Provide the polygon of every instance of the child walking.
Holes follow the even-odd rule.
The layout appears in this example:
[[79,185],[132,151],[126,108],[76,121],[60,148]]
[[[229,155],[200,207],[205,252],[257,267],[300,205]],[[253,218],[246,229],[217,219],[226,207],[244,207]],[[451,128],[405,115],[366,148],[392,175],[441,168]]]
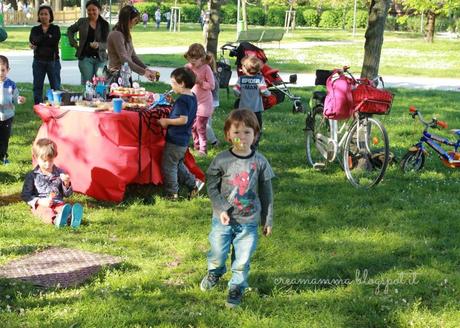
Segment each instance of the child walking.
[[26,99],[25,97],[19,96],[19,92],[14,82],[7,77],[10,70],[8,58],[0,54],[0,161],[5,165],[9,163],[8,156],[8,150],[9,140],[11,135],[13,119],[15,114],[15,104],[21,104],[25,103]]
[[269,96],[270,92],[266,85],[263,77],[260,73],[263,63],[257,57],[251,56],[246,56],[241,60],[243,74],[239,78],[233,89],[236,95],[239,99],[239,103],[238,108],[249,108],[255,113],[260,127],[260,133],[257,137],[254,146],[257,148],[261,137],[263,124],[262,123],[262,113],[264,110],[262,96]]
[[196,120],[192,128],[192,132],[194,145],[194,149],[198,151],[198,156],[206,156],[207,152],[207,147],[206,126],[209,118],[212,117],[213,111],[213,102],[212,91],[215,85],[213,73],[209,65],[210,57],[206,52],[204,48],[201,44],[195,43],[189,46],[187,53],[184,56],[189,63],[185,66],[193,71],[196,77],[195,84],[191,91],[196,95],[198,107]]
[[195,83],[195,75],[190,69],[180,67],[174,70],[171,74],[171,86],[174,92],[180,95],[174,104],[174,106],[168,118],[162,118],[158,122],[163,128],[167,128],[166,138],[166,142],[163,153],[162,164],[163,181],[165,193],[169,199],[176,200],[178,199],[179,184],[185,184],[189,190],[189,199],[197,196],[199,192],[204,185],[202,181],[197,180],[193,174],[189,171],[183,163],[190,139],[192,126],[196,116],[197,108],[197,100],[191,89]]
[[205,291],[214,287],[226,270],[225,262],[232,245],[231,266],[232,276],[228,284],[229,290],[226,306],[233,308],[240,304],[244,290],[248,285],[248,277],[251,257],[256,248],[258,237],[258,226],[260,221],[263,227],[263,234],[267,236],[271,234],[273,221],[273,196],[271,180],[275,177],[270,165],[263,155],[250,147],[259,133],[259,127],[256,116],[249,109],[238,109],[231,112],[224,125],[224,133],[226,140],[233,143],[233,147],[217,155],[207,170],[208,194],[212,203],[212,227],[209,235],[210,249],[207,257],[208,271],[200,284],[201,290]]
[[30,172],[26,176],[21,195],[22,199],[30,205],[33,214],[42,220],[45,224],[53,224],[57,227],[61,227],[66,225],[70,225],[74,228],[78,228],[81,224],[83,213],[83,209],[81,205],[76,202],[73,206],[64,202],[63,198],[68,197],[73,193],[69,175],[65,173],[62,169],[54,165],[54,160],[57,156],[57,146],[52,140],[45,138],[40,138],[32,147],[33,158],[37,161],[38,165]]

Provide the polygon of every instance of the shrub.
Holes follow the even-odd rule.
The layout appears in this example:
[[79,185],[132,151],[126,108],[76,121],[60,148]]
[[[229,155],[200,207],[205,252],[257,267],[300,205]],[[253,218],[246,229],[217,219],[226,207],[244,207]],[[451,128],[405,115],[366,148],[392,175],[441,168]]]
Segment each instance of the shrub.
[[285,7],[276,7],[274,6],[269,8],[267,15],[267,19],[266,21],[267,25],[276,26],[284,26],[285,15],[285,11],[288,9]]
[[456,22],[455,27],[456,25],[455,29],[456,27],[456,32],[459,33],[460,33],[460,18],[456,20]]
[[247,10],[248,19],[248,23],[252,25],[265,25],[265,14],[263,9],[259,7],[248,7]]
[[406,31],[415,32],[419,32],[420,30],[420,23],[421,17],[419,16],[411,16],[407,18],[405,28]]
[[317,27],[319,22],[320,17],[316,9],[308,8],[303,11],[302,14],[303,17],[305,22],[305,26],[310,27]]
[[402,31],[406,31],[407,30],[407,26],[408,16],[404,15],[402,16],[398,16],[396,19],[396,30]]
[[[356,27],[359,28],[365,28],[367,27],[368,19],[368,12],[363,10],[357,10],[356,15]],[[349,29],[353,28],[353,24],[354,12],[352,11],[348,11],[346,15],[345,22],[345,27]]]
[[222,21],[220,22],[227,24],[236,24],[237,16],[237,9],[235,5],[228,4],[221,7],[221,17]]
[[298,7],[296,10],[296,26],[305,26],[305,20],[303,16],[303,12],[304,8]]
[[448,31],[450,22],[449,18],[445,17],[443,17],[437,16],[435,22],[435,31],[438,32],[443,32]]
[[320,18],[319,27],[326,28],[337,28],[342,26],[342,20],[340,15],[339,12],[331,10],[327,10],[322,13]]
[[387,18],[385,24],[385,30],[391,31],[395,31],[396,29],[396,17],[392,16],[387,16]]
[[186,5],[181,5],[181,20],[184,22],[190,22],[195,23],[199,22],[200,14],[200,9],[199,7],[195,5],[185,4]]

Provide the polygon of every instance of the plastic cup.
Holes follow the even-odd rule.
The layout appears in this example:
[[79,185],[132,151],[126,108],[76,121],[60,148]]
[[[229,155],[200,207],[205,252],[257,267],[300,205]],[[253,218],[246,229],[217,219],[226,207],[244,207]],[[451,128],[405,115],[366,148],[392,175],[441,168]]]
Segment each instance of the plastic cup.
[[59,107],[61,105],[62,97],[62,92],[60,91],[53,91],[53,104],[55,107]]
[[116,113],[120,113],[122,109],[123,100],[120,98],[115,98],[112,100],[113,108],[113,112]]

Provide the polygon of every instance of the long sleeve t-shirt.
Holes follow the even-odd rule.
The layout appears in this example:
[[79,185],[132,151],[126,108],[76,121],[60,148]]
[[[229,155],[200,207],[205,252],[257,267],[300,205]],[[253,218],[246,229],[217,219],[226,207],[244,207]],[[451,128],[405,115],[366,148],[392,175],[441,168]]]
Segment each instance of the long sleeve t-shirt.
[[221,213],[225,211],[229,213],[231,219],[241,224],[258,224],[260,221],[263,226],[273,226],[273,194],[271,180],[275,177],[270,165],[264,156],[256,151],[252,152],[248,157],[242,157],[235,154],[229,149],[217,155],[210,165],[207,171],[207,182],[208,194],[211,199],[214,217],[219,218]]

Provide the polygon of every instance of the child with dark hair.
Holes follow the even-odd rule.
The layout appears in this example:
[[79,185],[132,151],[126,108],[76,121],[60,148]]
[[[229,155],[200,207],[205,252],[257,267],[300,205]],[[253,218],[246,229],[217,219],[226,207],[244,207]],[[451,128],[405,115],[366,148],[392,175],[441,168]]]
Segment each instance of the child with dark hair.
[[61,227],[67,225],[71,225],[74,229],[80,226],[83,214],[83,209],[81,205],[76,202],[73,206],[64,202],[63,198],[71,195],[73,191],[71,186],[70,177],[61,169],[54,165],[54,160],[58,155],[56,143],[51,140],[46,138],[41,138],[35,142],[32,148],[33,157],[38,164],[34,169],[26,175],[21,196],[24,201],[30,206],[33,214],[42,220],[45,224],[53,224],[57,227]]
[[262,132],[262,114],[264,110],[262,96],[269,96],[270,92],[267,87],[264,78],[260,73],[263,64],[261,60],[254,56],[247,56],[242,59],[242,70],[244,74],[239,77],[238,80],[233,89],[236,95],[239,99],[239,103],[238,108],[247,108],[253,111],[257,118],[260,128],[260,132],[253,146],[257,148]]
[[196,197],[203,186],[204,182],[197,180],[193,174],[188,170],[183,161],[187,150],[191,135],[192,126],[196,117],[197,107],[197,99],[191,90],[195,83],[195,76],[193,72],[186,68],[177,68],[171,74],[171,85],[172,89],[175,93],[180,95],[174,104],[174,106],[168,118],[162,118],[158,122],[163,128],[167,128],[166,138],[166,142],[163,153],[162,164],[163,182],[165,193],[170,200],[178,200],[179,183],[184,184],[189,188],[189,198]]
[[0,54],[0,161],[4,164],[9,164],[8,155],[8,149],[9,139],[11,135],[13,119],[15,114],[15,104],[22,104],[26,101],[25,97],[19,96],[19,92],[15,83],[7,77],[10,70],[8,58]]
[[233,308],[240,304],[244,290],[248,287],[248,278],[251,257],[256,248],[258,239],[258,226],[260,221],[263,227],[263,234],[267,236],[271,234],[273,221],[273,194],[271,180],[275,177],[272,168],[264,156],[251,148],[259,132],[259,125],[253,112],[247,109],[238,109],[231,112],[224,125],[224,133],[226,140],[232,143],[234,147],[217,155],[208,168],[207,175],[208,194],[212,204],[212,226],[209,238],[211,248],[207,256],[208,272],[200,283],[201,290],[205,291],[215,287],[221,277],[226,271],[226,260],[232,246],[231,265],[232,276],[228,284],[229,290],[226,306]]

